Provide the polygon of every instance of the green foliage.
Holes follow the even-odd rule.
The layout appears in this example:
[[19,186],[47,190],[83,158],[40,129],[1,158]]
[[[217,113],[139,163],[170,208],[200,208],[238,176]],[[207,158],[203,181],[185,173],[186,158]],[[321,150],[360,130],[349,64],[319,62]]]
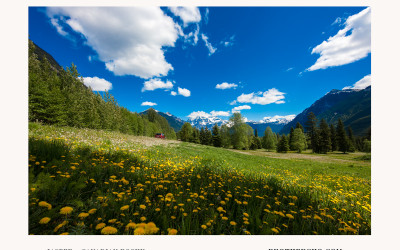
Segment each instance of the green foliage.
[[339,119],[338,122],[336,129],[336,135],[338,146],[338,150],[344,153],[348,152],[349,143],[348,142],[348,138],[345,130],[344,125],[341,119]]
[[277,136],[273,133],[271,128],[268,126],[265,131],[262,140],[262,147],[268,150],[275,150],[277,143]]
[[287,139],[286,135],[282,135],[282,136],[279,141],[277,145],[277,152],[283,152],[285,153],[289,151],[290,150],[289,143],[288,139]]
[[231,145],[231,139],[229,129],[227,126],[228,125],[224,125],[226,124],[222,125],[220,130],[221,138],[221,146],[225,148],[229,148]]
[[180,133],[180,138],[182,141],[189,142],[193,132],[193,129],[190,123],[186,122],[182,127],[179,133]]
[[294,129],[290,146],[290,149],[298,152],[299,153],[300,153],[307,148],[307,142],[304,134],[301,128],[297,128],[295,129]]
[[330,130],[329,126],[324,119],[321,119],[319,126],[319,139],[320,137],[319,144],[319,153],[323,153],[325,154],[331,150],[331,139]]
[[164,133],[168,139],[176,139],[176,134],[165,119],[152,109],[147,116],[142,117],[136,113],[132,113],[125,108],[119,106],[117,102],[111,94],[105,91],[102,95],[95,93],[89,88],[84,85],[76,66],[73,64],[65,70],[57,64],[52,57],[29,41],[29,109],[28,113],[30,121],[52,124],[60,126],[66,126],[117,131],[128,134],[149,136],[153,137],[157,133]]
[[317,119],[313,112],[310,112],[307,117],[308,119],[306,123],[306,129],[308,137],[310,140],[310,144],[311,148],[315,153],[319,153],[319,140],[320,140],[319,136],[319,132],[317,126]]
[[216,147],[221,147],[222,145],[222,140],[218,125],[216,124],[215,124],[212,129],[212,138],[213,146]]
[[250,126],[245,123],[240,113],[234,113],[230,118],[232,125],[230,129],[231,139],[233,148],[236,149],[249,149],[251,142],[251,138],[253,135],[253,130]]
[[332,152],[337,150],[338,144],[337,146],[336,130],[333,124],[330,124],[330,128],[331,142],[331,150]]

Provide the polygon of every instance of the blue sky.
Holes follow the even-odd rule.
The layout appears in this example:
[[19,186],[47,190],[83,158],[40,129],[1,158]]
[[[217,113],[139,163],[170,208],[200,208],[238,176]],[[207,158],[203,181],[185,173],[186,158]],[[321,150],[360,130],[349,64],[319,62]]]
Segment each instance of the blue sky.
[[296,115],[332,89],[363,88],[371,84],[371,50],[370,9],[365,7],[191,7],[159,8],[155,7],[137,8],[43,8],[29,7],[29,38],[53,56],[61,66],[66,67],[75,63],[86,84],[96,90],[107,89],[117,99],[118,103],[132,111],[140,112],[153,105],[155,109],[173,114],[185,120],[196,115],[215,116],[226,119],[234,112],[240,111],[246,119],[258,121],[266,117]]

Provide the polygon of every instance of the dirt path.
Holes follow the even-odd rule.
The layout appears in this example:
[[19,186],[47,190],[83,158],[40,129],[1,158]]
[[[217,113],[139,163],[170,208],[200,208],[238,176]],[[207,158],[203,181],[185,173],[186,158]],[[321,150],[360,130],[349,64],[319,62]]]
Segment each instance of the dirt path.
[[[250,155],[262,156],[267,157],[279,159],[290,159],[309,160],[313,160],[321,162],[326,162],[324,163],[331,162],[344,163],[351,164],[366,165],[370,165],[370,163],[365,161],[360,161],[348,159],[340,159],[328,156],[322,155],[300,154],[302,153],[281,153],[262,151],[243,151],[239,150],[229,149],[231,151],[243,154]],[[362,155],[361,153],[360,156]]]

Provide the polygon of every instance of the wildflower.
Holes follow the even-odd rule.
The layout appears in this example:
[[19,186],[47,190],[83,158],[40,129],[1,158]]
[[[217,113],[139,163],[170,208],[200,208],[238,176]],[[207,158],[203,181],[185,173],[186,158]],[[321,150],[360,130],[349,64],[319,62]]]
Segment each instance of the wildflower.
[[89,213],[81,213],[77,216],[82,219],[87,217],[88,215],[89,217]]
[[219,212],[221,212],[225,210],[221,207],[218,207],[217,210]]
[[237,223],[233,221],[232,222],[231,220],[230,225],[235,226]]
[[139,227],[134,230],[134,235],[144,235],[145,233],[145,229],[143,227]]
[[145,233],[148,234],[154,234],[158,232],[159,230],[158,226],[157,228],[155,224],[156,223],[150,222],[147,225],[146,223],[145,229]]
[[319,216],[315,214],[314,216],[314,220],[315,219],[322,221],[321,217],[319,217]]
[[251,235],[251,233],[250,232],[246,230],[245,233],[247,235]]
[[228,220],[228,218],[224,216],[223,218],[222,216],[222,220]]
[[205,225],[201,225],[202,230],[203,229],[206,229],[208,227]]
[[112,224],[116,222],[118,220],[116,219],[110,219],[108,222]]
[[69,233],[68,232],[64,232],[59,235],[69,235]]
[[109,226],[106,226],[108,227],[104,227],[101,231],[101,234],[108,235],[112,234],[116,234],[117,233],[117,229],[113,227]]
[[249,217],[249,214],[245,213],[242,214],[246,217]]
[[39,224],[47,224],[51,219],[49,217],[46,217],[42,218],[39,222]]
[[279,232],[276,228],[272,228],[271,230],[276,233],[280,233]]
[[142,221],[146,221],[146,217],[143,216],[139,219]]
[[49,211],[52,207],[52,205],[44,201],[42,201],[37,204],[41,207],[44,207],[48,208]]
[[123,206],[119,209],[122,211],[129,209],[129,205],[124,205],[126,206]]
[[89,214],[93,214],[98,210],[96,209],[92,209],[88,211]]
[[68,206],[64,207],[60,209],[60,214],[66,215],[70,214],[73,210],[73,208]]
[[136,224],[132,222],[131,222],[127,224],[125,228],[126,228],[126,230],[132,229],[136,227]]
[[141,208],[139,209],[143,209],[143,210],[147,208],[145,207],[147,206],[143,205],[138,206]]
[[293,215],[289,214],[286,214],[286,218],[287,217],[290,219],[294,219]]
[[160,208],[156,208],[155,211],[159,212],[160,210]]
[[54,228],[54,232],[56,232],[62,227],[68,223],[68,221],[63,221],[61,224],[57,225],[55,229]]
[[178,231],[176,229],[172,229],[168,228],[168,235],[176,235]]

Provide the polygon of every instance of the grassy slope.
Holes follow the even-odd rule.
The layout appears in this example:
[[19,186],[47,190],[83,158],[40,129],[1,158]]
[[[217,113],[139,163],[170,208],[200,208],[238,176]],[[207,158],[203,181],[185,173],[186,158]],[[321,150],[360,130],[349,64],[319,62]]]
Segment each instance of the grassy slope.
[[[70,128],[60,128],[35,124],[30,124],[30,148],[45,157],[51,153],[38,151],[40,142],[61,137],[70,147],[71,163],[73,155],[75,163],[78,157],[84,166],[89,164],[93,157],[99,154],[98,150],[107,152],[109,158],[116,156],[114,163],[119,157],[121,150],[133,150],[142,153],[127,158],[126,163],[139,164],[150,166],[165,166],[167,162],[176,160],[177,164],[189,164],[193,170],[201,175],[218,176],[222,181],[234,177],[249,193],[253,192],[265,198],[266,205],[273,204],[270,210],[275,212],[286,211],[291,207],[287,197],[297,196],[296,208],[297,214],[294,222],[286,218],[287,222],[278,225],[280,233],[291,234],[308,234],[312,232],[324,234],[355,233],[351,230],[344,231],[340,221],[347,221],[350,227],[361,224],[359,233],[364,234],[370,233],[370,163],[357,160],[359,156],[336,154],[330,154],[325,156],[304,154],[311,158],[304,158],[299,154],[275,154],[270,157],[265,157],[272,153],[260,151],[234,152],[229,150],[187,143],[178,143],[148,138],[129,136],[120,133]],[[254,224],[264,223],[269,226],[263,229],[248,227],[251,233],[262,234],[274,233],[270,229],[282,222],[277,214],[263,214],[263,202],[257,202],[257,198],[248,198],[249,204],[247,208],[231,206],[225,209],[233,215],[237,216],[238,211],[247,211],[259,218],[263,218],[264,222],[260,222],[259,219],[249,220]],[[153,221],[166,226],[179,228],[180,233],[189,234],[201,234],[206,231],[195,229],[188,231],[188,227],[200,227],[200,218],[180,224],[169,224],[164,220],[154,217]],[[30,214],[30,227],[32,232],[40,234],[39,227],[33,222],[43,215],[31,206],[34,212]],[[97,169],[92,173],[97,175],[100,179],[95,190],[105,189],[103,183],[112,172],[102,173]],[[30,179],[30,187],[42,185],[46,176],[31,174]],[[81,209],[86,208],[96,207],[95,197],[89,193],[88,198],[89,202],[77,203]],[[213,184],[206,179],[192,186],[191,191],[200,193],[204,191],[202,185],[207,186]],[[220,226],[212,228],[211,234],[222,233],[237,234],[244,231],[231,231]],[[316,214],[324,219],[326,213],[332,214],[337,222],[333,223],[330,219],[326,219],[329,224],[318,224],[319,219],[315,219]],[[48,195],[37,191],[31,191],[30,196],[33,201],[47,199]],[[144,182],[143,176],[139,178],[136,174],[125,172],[125,176],[132,184],[140,181]],[[53,205],[58,208],[66,204],[71,204],[70,198],[61,199],[59,195]],[[302,207],[311,217],[306,220],[314,218],[313,223],[301,220],[300,213]],[[78,224],[73,227],[75,234],[94,233],[88,229],[82,229]],[[171,171],[178,178],[192,178],[192,174]],[[228,183],[224,183],[224,189],[232,190],[232,194],[239,192]],[[64,164],[66,169],[69,169],[68,163],[54,159],[60,166]],[[260,190],[264,184],[269,185],[273,189]],[[282,199],[282,204],[274,205],[274,199]],[[271,158],[280,156],[284,158],[290,155],[295,156],[290,159]],[[363,219],[353,218],[355,213],[360,213]],[[45,144],[46,150],[52,150],[52,144]],[[219,202],[213,197],[206,197],[211,202]],[[85,176],[79,176],[76,180],[77,184]],[[147,160],[138,163],[137,158]],[[181,189],[175,185],[176,191],[186,189]],[[333,163],[329,159],[339,159]],[[338,213],[342,208],[344,213]],[[88,175],[92,174],[87,168]],[[323,209],[323,212],[314,210]],[[288,223],[290,228],[285,228]],[[200,161],[195,160],[200,157]]]

